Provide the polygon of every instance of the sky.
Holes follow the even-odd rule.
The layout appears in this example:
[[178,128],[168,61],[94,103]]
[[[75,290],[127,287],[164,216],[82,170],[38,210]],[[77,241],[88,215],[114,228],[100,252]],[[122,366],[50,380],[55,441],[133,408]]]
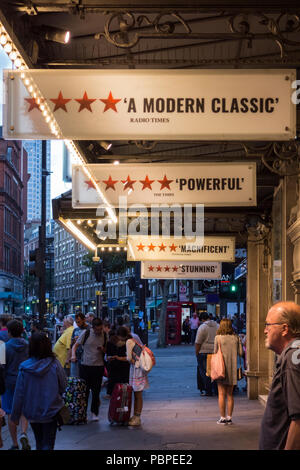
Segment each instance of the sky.
[[[72,187],[71,183],[65,183],[63,180],[63,141],[51,140],[51,199],[56,197],[70,189]],[[6,68],[9,69],[11,68],[12,64],[6,53],[5,53],[0,45],[0,110],[0,124],[2,127],[2,116],[3,94],[3,74],[2,70]]]

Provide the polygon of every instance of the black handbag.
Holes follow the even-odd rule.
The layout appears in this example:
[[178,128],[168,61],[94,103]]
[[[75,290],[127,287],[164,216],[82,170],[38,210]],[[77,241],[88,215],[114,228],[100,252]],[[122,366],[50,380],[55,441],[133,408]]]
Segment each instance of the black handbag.
[[0,367],[0,395],[3,395],[5,391],[5,384],[4,373],[4,369],[1,365]]

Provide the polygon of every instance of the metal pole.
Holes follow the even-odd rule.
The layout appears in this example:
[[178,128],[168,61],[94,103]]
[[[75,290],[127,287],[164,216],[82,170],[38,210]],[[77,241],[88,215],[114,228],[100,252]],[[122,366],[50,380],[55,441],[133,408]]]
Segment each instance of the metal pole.
[[39,289],[39,322],[42,328],[46,327],[45,326],[46,302],[46,266],[45,262],[46,242],[46,180],[48,172],[47,171],[47,141],[43,140],[42,143],[42,165],[41,188],[41,224],[39,228],[39,232],[40,266]]

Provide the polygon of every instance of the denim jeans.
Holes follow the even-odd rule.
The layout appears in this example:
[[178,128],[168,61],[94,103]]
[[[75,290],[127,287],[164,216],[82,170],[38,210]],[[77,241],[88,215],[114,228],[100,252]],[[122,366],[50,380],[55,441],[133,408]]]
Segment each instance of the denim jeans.
[[36,450],[54,450],[55,441],[57,429],[57,424],[56,419],[52,421],[47,423],[30,423],[35,437],[36,443]]
[[205,353],[199,353],[197,356],[197,360],[199,373],[201,381],[204,386],[204,389],[207,394],[211,394],[213,393],[217,394],[217,387],[216,383],[211,381],[210,376],[209,378],[206,374],[207,354]]

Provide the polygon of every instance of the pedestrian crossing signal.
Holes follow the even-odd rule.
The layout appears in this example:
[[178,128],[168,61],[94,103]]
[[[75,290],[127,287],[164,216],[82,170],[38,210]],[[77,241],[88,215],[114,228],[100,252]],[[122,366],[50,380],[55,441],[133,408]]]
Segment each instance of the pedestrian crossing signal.
[[230,287],[230,292],[236,292],[237,290],[237,285],[235,284],[231,284]]

